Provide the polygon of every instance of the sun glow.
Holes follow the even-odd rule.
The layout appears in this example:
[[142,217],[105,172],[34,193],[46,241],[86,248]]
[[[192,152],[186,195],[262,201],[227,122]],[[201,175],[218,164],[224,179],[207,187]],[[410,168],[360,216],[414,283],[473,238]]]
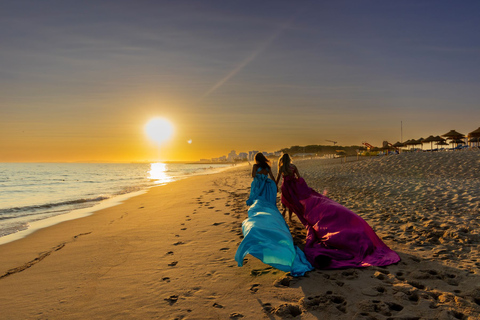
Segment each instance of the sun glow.
[[150,120],[145,126],[145,131],[148,137],[156,143],[160,145],[171,137],[173,133],[174,129],[172,124],[166,119],[157,117]]
[[150,179],[154,179],[156,184],[164,184],[173,181],[173,180],[167,173],[167,165],[164,163],[151,163],[150,175]]

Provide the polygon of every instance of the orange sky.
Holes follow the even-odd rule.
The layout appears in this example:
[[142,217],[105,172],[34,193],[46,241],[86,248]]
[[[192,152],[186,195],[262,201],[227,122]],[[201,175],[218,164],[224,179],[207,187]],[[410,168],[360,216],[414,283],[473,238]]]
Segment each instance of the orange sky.
[[[119,162],[162,160],[191,161],[253,150],[272,152],[295,145],[327,144],[334,139],[340,145],[359,145],[365,141],[378,146],[385,139],[393,143],[401,139],[400,123],[403,122],[403,140],[443,134],[452,129],[465,134],[478,128],[480,116],[478,84],[480,80],[478,46],[479,23],[475,13],[480,4],[472,2],[461,8],[454,4],[410,1],[360,4],[356,1],[306,3],[300,8],[296,2],[261,2],[248,1],[236,2],[160,1],[143,6],[129,1],[79,2],[73,5],[56,0],[26,3],[21,0],[4,3],[0,28],[0,162],[69,162],[96,161]],[[158,147],[144,134],[144,125],[153,117],[167,117],[175,127],[175,133],[169,141]],[[430,15],[432,4],[437,10]]]

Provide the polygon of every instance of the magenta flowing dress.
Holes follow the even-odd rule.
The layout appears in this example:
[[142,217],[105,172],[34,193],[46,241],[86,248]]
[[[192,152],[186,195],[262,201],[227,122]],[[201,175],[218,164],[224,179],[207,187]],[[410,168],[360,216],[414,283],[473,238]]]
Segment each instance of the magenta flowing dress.
[[302,178],[297,178],[293,175],[284,176],[281,188],[282,193],[281,200],[284,205],[296,214],[307,230],[307,236],[304,251],[309,262],[317,268],[332,269],[353,267],[384,266],[396,263],[401,260],[397,253],[389,248],[376,234],[370,226],[357,214],[336,202],[310,188]]

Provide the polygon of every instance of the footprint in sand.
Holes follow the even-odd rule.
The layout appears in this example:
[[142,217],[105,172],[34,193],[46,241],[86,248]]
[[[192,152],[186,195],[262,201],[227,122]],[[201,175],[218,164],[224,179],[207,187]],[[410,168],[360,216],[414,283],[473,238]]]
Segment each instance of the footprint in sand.
[[363,295],[373,297],[381,295],[386,292],[386,288],[385,288],[381,286],[374,286],[376,287],[362,289],[361,291]]
[[300,306],[291,304],[282,304],[276,308],[272,311],[271,312],[283,318],[290,317],[296,317],[302,314],[302,310],[301,310]]
[[218,308],[223,308],[225,307],[215,302],[213,305],[213,307]]
[[224,247],[225,248],[221,248],[220,251],[226,251],[230,250],[230,248]]
[[262,307],[264,311],[268,313],[272,312],[273,308],[271,304],[272,303],[265,303],[261,305],[263,306]]
[[239,313],[231,313],[230,315],[230,319],[235,319],[242,318],[245,316]]
[[253,284],[250,288],[249,290],[253,293],[256,293],[258,291],[260,284]]
[[386,316],[391,317],[394,312],[398,312],[404,309],[404,307],[403,306],[393,302],[385,302],[378,300],[366,300],[368,301],[363,301],[358,304],[360,310],[364,312],[374,313],[378,313],[384,316]]
[[173,255],[175,253],[172,251],[170,251],[165,254],[169,255]]
[[226,223],[224,222],[216,222],[212,224],[214,225],[212,226],[216,226]]
[[170,278],[168,277],[163,277],[162,280],[168,283],[169,281],[170,283]]
[[404,273],[405,272],[399,271],[396,273],[396,278],[401,281],[405,280]]
[[344,279],[351,280],[359,278],[357,270],[347,270],[342,272],[341,271],[341,275]]
[[168,266],[176,266],[178,262],[179,261],[174,261],[170,263],[169,262]]
[[181,230],[187,230],[187,228],[181,228]]
[[425,289],[425,285],[418,281],[414,280],[410,280],[408,281],[407,282],[407,283],[414,287],[422,290]]
[[184,242],[180,241],[177,242],[172,245],[176,245],[174,246],[185,244]]
[[251,271],[251,275],[257,276],[271,272],[273,268],[271,267],[266,267],[268,268],[260,269],[255,269]]
[[171,295],[170,297],[163,299],[168,302],[169,302],[170,305],[172,305],[178,301],[178,295]]
[[275,279],[274,286],[277,287],[289,287],[290,285],[290,283],[293,279],[293,277],[288,275],[286,275],[282,277],[276,280]]

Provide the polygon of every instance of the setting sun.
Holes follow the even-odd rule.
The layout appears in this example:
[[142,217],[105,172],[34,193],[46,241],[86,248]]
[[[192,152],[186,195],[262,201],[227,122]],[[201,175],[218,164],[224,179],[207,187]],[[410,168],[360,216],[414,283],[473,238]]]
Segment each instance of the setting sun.
[[145,126],[145,131],[148,137],[152,140],[158,144],[160,144],[167,140],[172,136],[174,129],[172,124],[166,119],[157,117],[150,120]]

